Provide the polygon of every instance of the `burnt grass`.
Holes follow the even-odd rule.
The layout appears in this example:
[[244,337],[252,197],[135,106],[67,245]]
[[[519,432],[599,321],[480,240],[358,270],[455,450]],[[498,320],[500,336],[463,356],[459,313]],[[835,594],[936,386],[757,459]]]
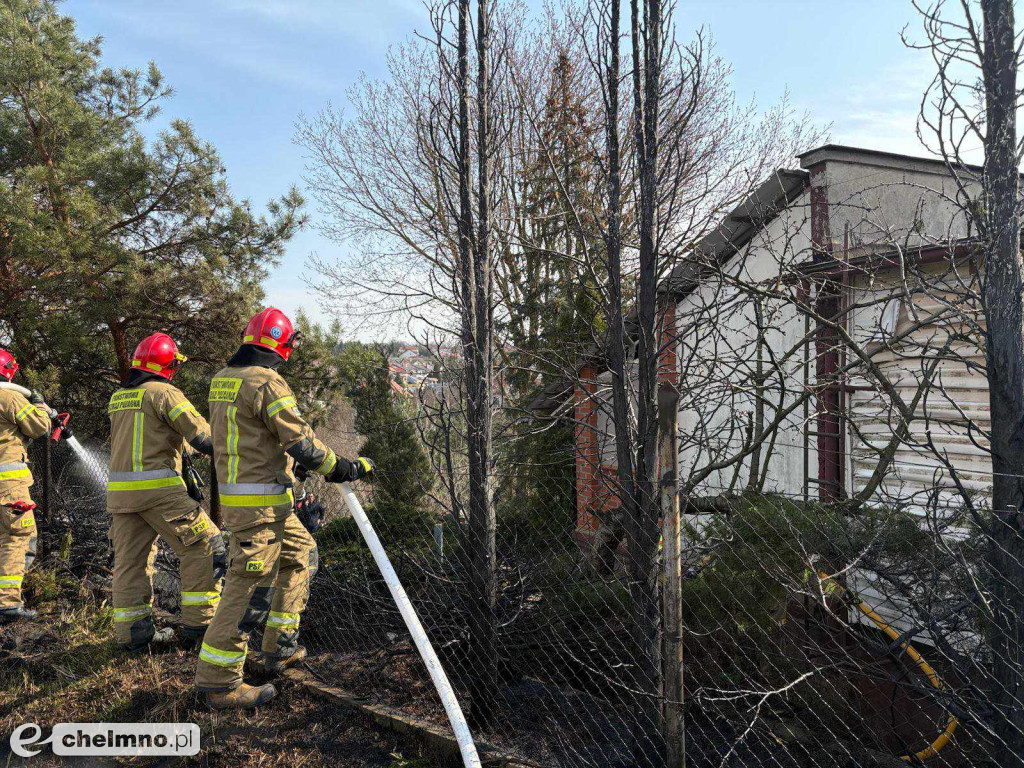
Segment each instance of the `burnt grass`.
[[[37,571],[28,580],[29,602],[41,613],[38,620],[0,627],[0,766],[92,765],[235,766],[305,766],[411,768],[429,765],[414,746],[390,732],[383,732],[358,713],[311,696],[303,686],[287,680],[274,681],[280,694],[268,705],[254,713],[211,711],[192,688],[197,652],[178,649],[132,656],[117,654],[114,647],[112,613],[104,597],[72,580]],[[196,758],[151,758],[68,761],[53,756],[47,747],[35,758],[23,759],[11,754],[8,736],[19,724],[38,723],[45,737],[57,722],[191,722],[200,726],[202,751]],[[264,682],[257,670],[246,670],[248,682]]]
[[[530,766],[557,768],[642,768],[651,764],[639,756],[638,728],[635,716],[602,697],[569,686],[522,677],[516,682],[506,681],[500,695],[494,728],[473,732],[477,739]],[[809,737],[793,739],[793,727],[778,719],[763,718],[748,729],[749,719],[735,717],[735,713],[713,712],[698,706],[689,706],[686,711],[687,743],[687,766],[701,768],[810,768],[892,768],[907,764],[899,759],[860,748],[851,743],[829,738],[828,745]],[[386,705],[413,717],[447,727],[447,719],[424,665],[410,648],[399,643],[387,651],[338,653],[321,651],[310,658],[307,668],[318,679],[372,702]],[[464,710],[469,711],[466,698],[459,695]],[[453,678],[460,690],[458,677]]]
[[[540,583],[531,585],[503,571],[503,583],[526,583],[509,603],[524,608],[499,637],[499,688],[492,727],[474,730],[474,737],[525,764],[555,768],[643,768],[652,764],[642,752],[653,728],[638,720],[634,697],[628,690],[630,656],[623,622],[607,608],[622,602],[615,594],[583,592],[569,577],[561,582],[543,569],[519,568]],[[306,667],[317,679],[368,701],[447,728],[447,717],[425,669],[382,582],[363,557],[322,547],[321,567],[304,622],[304,641],[312,653]],[[810,765],[849,768],[904,765],[897,757],[865,749],[856,739],[843,738],[833,730],[809,725],[820,723],[818,712],[775,711],[767,706],[762,717],[753,717],[746,702],[709,704],[692,697],[686,706],[687,764],[691,768],[803,768]],[[438,566],[419,562],[419,553],[399,551],[393,561],[430,635],[465,711],[469,714],[469,677],[475,662],[468,648],[464,609],[446,581],[428,577]],[[704,679],[710,668],[695,655],[688,664],[688,680]]]
[[[112,616],[104,583],[59,569],[35,569],[26,581],[29,603],[42,613],[37,621],[0,628],[0,767],[24,764],[9,752],[7,737],[20,723],[38,723],[46,733],[57,722],[193,722],[201,728],[202,753],[195,759],[112,761],[107,765],[302,766],[417,768],[430,765],[417,748],[390,732],[383,732],[359,713],[312,696],[303,686],[288,680],[278,681],[279,697],[256,713],[212,713],[192,689],[197,652],[177,650],[128,657],[115,653]],[[586,656],[516,637],[502,653],[501,678],[494,727],[475,732],[478,739],[531,765],[558,768],[631,768],[650,764],[638,756],[638,741],[644,738],[626,694],[608,683],[623,660],[620,638],[610,622],[595,636],[592,621],[571,623],[558,634],[571,649],[589,637]],[[447,728],[447,718],[427,673],[383,594],[368,601],[326,578],[315,585],[305,640],[311,654],[304,668],[316,678],[365,700]],[[738,712],[706,709],[691,701],[687,705],[687,764],[692,767],[892,766],[904,763],[856,749],[852,743],[797,734],[778,719],[766,718],[749,728],[749,718]],[[463,642],[437,644],[465,709],[469,662]],[[31,762],[40,765],[64,764],[45,751]],[[249,682],[262,682],[259,670],[246,670]]]

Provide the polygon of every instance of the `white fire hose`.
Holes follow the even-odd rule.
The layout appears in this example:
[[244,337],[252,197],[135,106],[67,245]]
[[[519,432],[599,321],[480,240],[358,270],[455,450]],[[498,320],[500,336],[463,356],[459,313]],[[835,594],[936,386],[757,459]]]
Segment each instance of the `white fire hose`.
[[0,388],[12,390],[21,394],[27,398],[31,395],[31,390],[20,385],[9,382],[0,382]]
[[[12,382],[0,381],[0,389],[5,389],[12,390],[22,395],[27,398],[32,395],[32,391],[29,389]],[[57,415],[55,410],[48,405],[44,403],[44,406],[52,418]]]
[[472,735],[448,678],[434,649],[428,638],[416,613],[384,549],[361,504],[348,483],[342,483],[340,487],[345,501],[362,534],[387,585],[397,605],[419,653],[425,664],[443,704],[452,727],[466,768],[480,768],[481,764]]

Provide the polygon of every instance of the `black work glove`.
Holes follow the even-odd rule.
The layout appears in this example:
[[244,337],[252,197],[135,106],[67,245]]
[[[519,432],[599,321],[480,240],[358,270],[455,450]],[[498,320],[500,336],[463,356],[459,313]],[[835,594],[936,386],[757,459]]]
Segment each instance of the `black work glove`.
[[205,484],[191,461],[186,461],[183,465],[183,479],[185,483],[187,494],[197,503],[201,503],[205,497],[203,490]]
[[28,400],[31,404],[36,405],[44,404],[45,400],[42,394],[35,390],[31,390]]
[[373,462],[369,459],[365,457],[360,457],[355,461],[339,458],[334,468],[325,478],[328,482],[337,483],[355,481],[363,478],[372,473],[375,468]]
[[296,478],[299,482],[304,482],[308,479],[310,472],[307,468],[302,465],[303,464],[296,463],[294,467],[294,474]]
[[323,527],[326,513],[324,506],[314,494],[309,494],[304,497],[296,501],[294,505],[294,510],[299,520],[310,534],[314,534]]

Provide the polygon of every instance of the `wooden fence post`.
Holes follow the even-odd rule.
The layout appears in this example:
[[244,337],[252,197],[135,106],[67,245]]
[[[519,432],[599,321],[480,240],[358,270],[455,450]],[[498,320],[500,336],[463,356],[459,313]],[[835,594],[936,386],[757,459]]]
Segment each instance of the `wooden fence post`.
[[658,390],[659,429],[660,499],[663,545],[662,559],[663,573],[662,606],[663,616],[663,663],[664,697],[663,736],[666,747],[666,768],[685,768],[685,746],[682,607],[682,541],[680,503],[678,491],[678,390],[674,384],[662,381]]

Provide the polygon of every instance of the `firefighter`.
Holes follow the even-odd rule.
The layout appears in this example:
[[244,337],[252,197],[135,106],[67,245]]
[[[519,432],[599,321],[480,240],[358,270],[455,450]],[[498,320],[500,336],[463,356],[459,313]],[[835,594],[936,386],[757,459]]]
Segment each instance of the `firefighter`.
[[[51,423],[50,411],[39,394],[33,391],[27,399],[20,387],[0,387],[0,623],[36,618],[36,612],[23,607],[21,588],[25,572],[34,558],[33,543],[37,532],[29,490],[34,482],[28,464],[27,441],[48,435]],[[12,354],[0,348],[0,383],[10,384],[19,367]]]
[[183,474],[183,453],[189,448],[207,455],[213,455],[209,425],[181,391],[171,383],[180,365],[186,360],[171,337],[160,332],[141,340],[133,355],[130,372],[121,389],[114,392],[107,407],[111,425],[111,454],[106,506],[112,515],[109,536],[115,556],[112,590],[116,637],[120,650],[135,652],[146,649],[152,641],[171,641],[175,634],[169,627],[157,633],[152,612],[152,575],[158,535],[168,543],[180,559],[181,591],[180,639],[185,647],[199,643],[212,617],[219,597],[218,583],[226,567],[226,549],[217,527],[189,492]]
[[317,567],[317,549],[312,537],[293,511],[296,466],[337,483],[361,478],[374,470],[369,459],[345,460],[321,443],[301,416],[292,390],[276,369],[288,359],[299,334],[282,311],[269,307],[253,317],[246,327],[240,348],[211,382],[209,402],[223,523],[230,535],[228,571],[221,600],[201,648],[195,684],[214,708],[254,708],[276,696],[274,685],[250,686],[242,681],[249,634],[266,622],[262,643],[264,669],[275,674],[300,662],[307,653],[298,643],[300,619],[308,598],[310,580]]

